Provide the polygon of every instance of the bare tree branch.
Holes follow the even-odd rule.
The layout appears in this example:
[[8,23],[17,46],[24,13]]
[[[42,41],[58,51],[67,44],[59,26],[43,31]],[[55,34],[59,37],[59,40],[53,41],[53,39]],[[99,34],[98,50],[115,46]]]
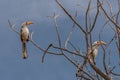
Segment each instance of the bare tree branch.
[[[73,23],[73,25],[69,34],[65,42],[65,48],[67,48],[67,45],[70,40],[70,38],[74,29],[75,25],[75,23]],[[76,11],[75,17],[77,17],[77,13]]]
[[15,27],[15,25],[13,25],[10,21],[9,19],[8,22],[11,29],[17,33],[19,35],[20,34]]
[[100,75],[105,79],[107,80],[111,80],[108,75],[105,74],[98,68],[89,60],[89,62],[92,68]]
[[[116,28],[120,29],[119,25],[115,24],[117,23],[113,21],[110,17],[105,10],[102,5],[100,6],[106,17],[114,24]],[[101,5],[100,1],[99,2]]]
[[73,18],[70,14],[62,5],[59,1],[60,0],[56,0],[57,3],[63,10],[69,17],[81,30],[85,35],[86,32],[85,31],[79,23]]
[[97,13],[96,13],[94,21],[90,30],[89,33],[91,33],[91,32],[94,28],[99,14],[99,8],[100,2],[99,4],[98,0],[97,1]]
[[42,62],[43,64],[44,60],[46,54],[48,50],[52,45],[51,43],[44,52],[43,56],[42,57]]

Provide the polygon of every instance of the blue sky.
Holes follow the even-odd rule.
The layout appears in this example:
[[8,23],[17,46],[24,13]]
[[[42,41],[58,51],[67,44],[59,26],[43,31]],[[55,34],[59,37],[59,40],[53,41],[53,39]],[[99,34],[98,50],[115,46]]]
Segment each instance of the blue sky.
[[[74,75],[76,70],[72,64],[68,62],[67,61],[64,57],[60,56],[62,57],[57,56],[49,55],[46,56],[46,61],[45,63],[41,63],[41,57],[43,53],[35,47],[29,42],[27,46],[28,50],[29,58],[25,60],[22,59],[21,55],[21,42],[19,36],[9,28],[8,22],[8,19],[15,24],[16,24],[16,28],[19,30],[21,26],[20,25],[25,21],[31,20],[35,23],[29,27],[34,33],[33,39],[41,46],[44,48],[46,48],[49,44],[50,43],[57,42],[56,39],[57,41],[56,36],[54,39],[55,34],[55,30],[53,22],[53,19],[48,19],[47,16],[52,16],[54,12],[58,13],[63,14],[63,13],[54,0],[9,0],[1,0],[0,3],[0,25],[1,23],[0,30],[0,37],[1,35],[0,42],[0,48],[1,46],[0,53],[0,80],[66,80],[71,79],[71,80],[75,79],[75,75]],[[70,5],[72,3],[67,3],[67,5]],[[63,15],[62,17],[64,18],[65,16]]]
[[[76,68],[62,56],[47,55],[45,63],[41,63],[41,57],[43,53],[34,46],[29,42],[27,45],[29,57],[25,60],[22,59],[21,55],[21,42],[19,36],[9,28],[8,19],[13,23],[16,24],[16,28],[19,30],[20,29],[20,25],[25,21],[31,20],[35,23],[29,27],[34,33],[33,38],[41,47],[46,48],[49,44],[50,43],[57,44],[57,38],[53,21],[54,20],[46,17],[48,16],[52,16],[54,12],[61,15],[58,19],[57,19],[59,23],[58,24],[60,27],[60,32],[64,34],[60,35],[62,36],[63,42],[65,41],[70,29],[69,26],[72,26],[72,22],[64,13],[61,9],[55,2],[55,0],[1,0],[0,3],[0,37],[1,35],[0,42],[0,48],[1,46],[0,53],[0,80],[75,80],[76,78],[75,79]],[[67,1],[61,0],[66,8],[69,10],[72,15],[74,15],[76,10],[80,10],[80,14],[79,15],[81,19],[82,17],[82,12],[85,11],[76,5],[82,1],[83,5],[83,6],[87,4],[82,0],[65,0]],[[78,34],[82,33],[76,30],[76,33],[75,33],[73,39],[72,37],[72,41],[76,43],[74,44],[79,47],[84,45],[84,40],[80,39],[84,37],[84,36]],[[108,32],[108,34],[106,31],[105,35],[109,34],[113,34],[112,33]],[[82,47],[80,48],[84,51],[86,50]],[[78,38],[76,40],[76,37],[80,37]],[[109,35],[108,38],[110,38]]]

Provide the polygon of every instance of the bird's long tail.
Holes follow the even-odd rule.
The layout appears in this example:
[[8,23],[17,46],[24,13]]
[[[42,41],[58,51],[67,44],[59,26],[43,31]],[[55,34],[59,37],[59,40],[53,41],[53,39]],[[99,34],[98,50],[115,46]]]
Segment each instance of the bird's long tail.
[[22,55],[23,59],[26,59],[28,56],[27,52],[26,43],[22,43],[22,53],[23,51]]

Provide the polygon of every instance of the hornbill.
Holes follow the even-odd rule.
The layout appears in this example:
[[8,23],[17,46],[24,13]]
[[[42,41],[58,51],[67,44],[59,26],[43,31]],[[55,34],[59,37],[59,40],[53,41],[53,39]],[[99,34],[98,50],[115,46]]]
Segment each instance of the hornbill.
[[91,45],[93,46],[88,48],[88,52],[84,61],[82,65],[82,66],[79,67],[77,72],[76,75],[77,77],[80,73],[81,69],[83,69],[85,65],[89,62],[88,59],[93,62],[96,61],[93,59],[95,59],[98,53],[98,49],[100,45],[104,45],[107,44],[103,41],[96,41]]
[[32,21],[29,21],[25,22],[22,24],[20,32],[20,36],[22,44],[22,55],[23,59],[26,59],[28,56],[26,46],[26,44],[29,40],[29,32],[28,25],[33,24],[33,22]]

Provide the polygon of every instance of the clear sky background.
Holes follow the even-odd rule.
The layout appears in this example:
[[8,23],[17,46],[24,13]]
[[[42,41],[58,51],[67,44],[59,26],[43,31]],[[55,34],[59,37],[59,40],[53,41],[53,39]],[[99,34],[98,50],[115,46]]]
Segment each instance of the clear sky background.
[[[54,24],[52,18],[48,18],[47,16],[52,16],[54,12],[61,15],[57,20],[58,20],[58,24],[60,27],[60,31],[62,34],[61,36],[64,43],[71,27],[73,23],[72,22],[61,9],[56,3],[55,0],[0,0],[0,80],[74,80],[76,79],[75,75],[76,71],[76,68],[62,56],[47,55],[45,58],[46,59],[44,63],[41,62],[41,58],[43,53],[39,50],[32,44],[29,42],[27,45],[29,57],[26,60],[22,59],[22,54],[20,37],[14,32],[10,29],[8,22],[8,18],[12,23],[16,24],[16,28],[19,30],[21,26],[20,26],[24,21],[28,21],[29,20],[34,22],[35,23],[28,28],[34,32],[33,38],[42,48],[46,48],[50,43],[56,44],[57,46],[57,36],[55,30]],[[74,15],[76,10],[81,13],[77,16],[79,16],[81,20],[83,15],[82,12],[85,11],[76,5],[82,2],[83,6],[88,4],[83,1],[85,0],[60,0],[63,4],[70,12],[73,16]],[[85,37],[79,33],[82,33],[76,30],[76,32],[73,37],[72,40],[74,44],[75,45],[79,47],[84,45],[84,40],[81,38]],[[111,37],[105,35],[112,34],[110,35],[114,34],[109,32],[111,31],[109,31],[104,34],[103,39],[106,38],[105,41],[108,41],[109,37],[110,39]],[[96,39],[94,40],[98,40],[97,33],[97,34],[95,34]],[[84,46],[80,48],[85,52]],[[95,30],[99,30],[100,24],[99,27]],[[79,19],[77,20],[82,23]]]

